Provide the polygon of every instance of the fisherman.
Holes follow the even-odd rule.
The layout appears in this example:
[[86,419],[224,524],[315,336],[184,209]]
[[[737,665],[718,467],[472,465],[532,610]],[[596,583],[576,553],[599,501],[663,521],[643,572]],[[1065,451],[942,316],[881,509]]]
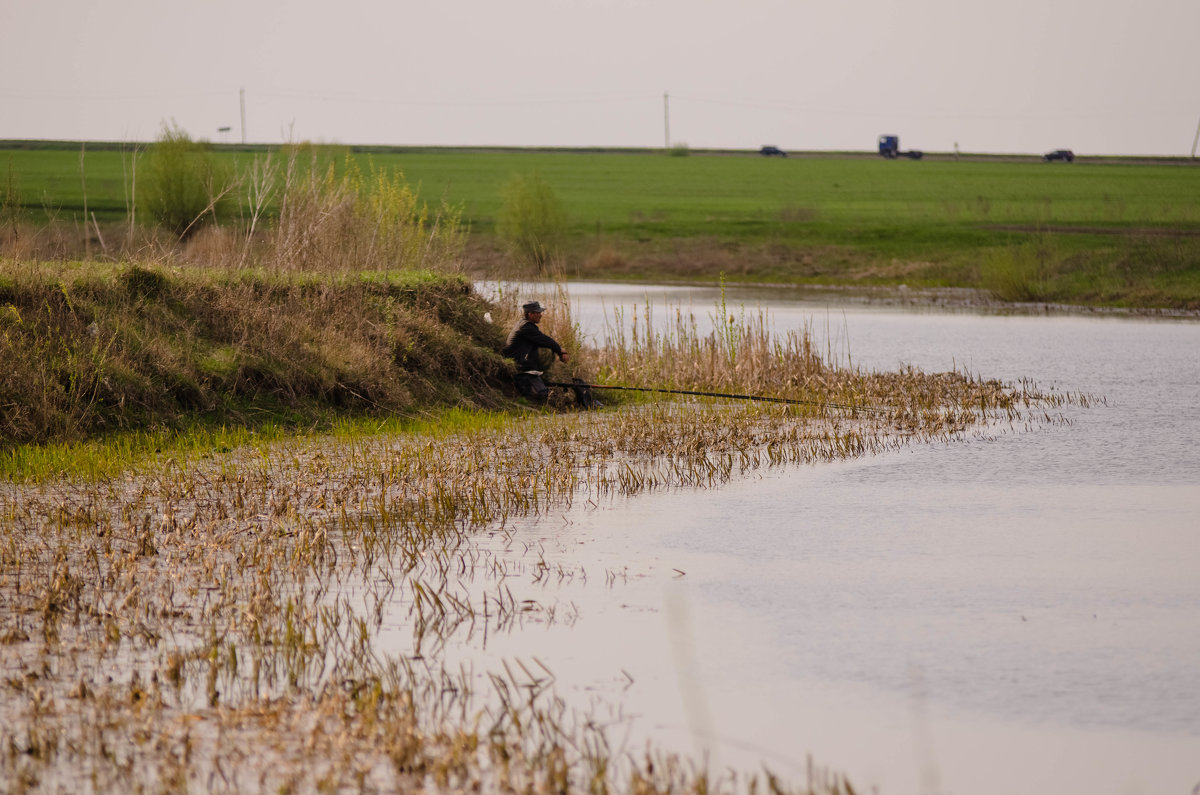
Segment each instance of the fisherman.
[[[536,403],[544,404],[549,396],[549,388],[543,379],[543,368],[540,349],[547,349],[562,362],[567,362],[568,355],[557,341],[541,331],[538,326],[546,308],[537,301],[532,301],[522,305],[523,318],[509,334],[506,345],[502,350],[503,355],[514,360],[518,370],[514,380],[518,390],[522,395]],[[584,386],[571,386],[578,404],[585,408],[598,408],[600,404],[591,395],[590,391]],[[584,383],[576,379],[579,384]]]
[[523,318],[511,331],[501,354],[515,361],[518,371],[515,382],[519,392],[536,403],[545,403],[549,395],[549,389],[542,378],[543,370],[540,349],[548,349],[563,362],[567,361],[568,355],[557,341],[541,331],[537,324],[541,321],[545,308],[536,300],[522,305]]

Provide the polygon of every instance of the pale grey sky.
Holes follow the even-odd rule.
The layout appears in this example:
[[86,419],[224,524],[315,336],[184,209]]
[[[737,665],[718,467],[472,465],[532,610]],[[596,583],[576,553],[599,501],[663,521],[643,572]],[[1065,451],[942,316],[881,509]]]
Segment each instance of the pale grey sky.
[[791,149],[872,149],[879,133],[898,133],[903,147],[937,151],[1039,152],[1064,146],[1085,154],[1189,154],[1200,116],[1200,0],[824,0],[639,0],[439,0],[393,2],[289,0],[0,0],[0,137],[148,141],[171,119],[197,138],[235,142],[242,138],[238,91],[245,89],[246,139],[251,142],[294,140],[413,145],[663,146],[665,92],[670,94],[670,140],[695,147],[754,148],[767,143]]

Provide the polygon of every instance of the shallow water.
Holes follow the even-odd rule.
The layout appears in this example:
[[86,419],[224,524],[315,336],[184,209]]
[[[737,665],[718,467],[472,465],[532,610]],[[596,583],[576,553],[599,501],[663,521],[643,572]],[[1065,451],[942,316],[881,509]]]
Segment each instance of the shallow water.
[[[706,753],[714,768],[766,766],[803,784],[808,757],[845,773],[860,791],[976,793],[1046,792],[1189,793],[1200,783],[1200,330],[1200,323],[1108,317],[1007,316],[817,304],[776,292],[728,290],[727,308],[766,306],[777,329],[810,327],[834,356],[868,369],[957,370],[1103,397],[1106,403],[1063,411],[1070,424],[1006,430],[991,439],[932,445],[850,462],[777,470],[714,490],[650,494],[598,507],[583,505],[519,528],[518,539],[544,547],[547,558],[582,565],[591,576],[554,590],[517,582],[537,599],[570,603],[579,616],[573,625],[536,626],[492,641],[483,657],[536,657],[557,673],[559,690],[585,705],[598,694],[638,716],[629,743],[649,736],[680,750]],[[572,285],[573,313],[585,332],[599,333],[614,306],[654,305],[658,317],[674,302],[704,318],[716,312],[716,291]]]

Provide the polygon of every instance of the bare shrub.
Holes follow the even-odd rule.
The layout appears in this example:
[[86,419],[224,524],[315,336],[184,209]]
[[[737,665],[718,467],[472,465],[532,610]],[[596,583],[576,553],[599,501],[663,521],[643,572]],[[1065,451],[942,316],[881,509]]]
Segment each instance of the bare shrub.
[[25,211],[17,184],[10,153],[7,174],[3,185],[0,189],[0,241],[6,242],[17,237],[19,225],[24,221]]
[[321,168],[314,155],[308,163],[302,159],[304,150],[293,147],[284,170],[278,219],[266,238],[262,255],[263,264],[275,270],[331,272],[409,270],[460,271],[465,238],[458,209],[443,204],[433,213],[421,202],[399,172],[371,167],[366,174],[349,161],[340,175],[333,164]]
[[240,230],[222,226],[209,225],[199,229],[162,257],[163,261],[177,260],[198,265],[226,266],[231,267],[242,263],[246,245],[245,236]]
[[623,254],[610,247],[604,247],[595,252],[586,259],[584,265],[584,271],[604,273],[629,271],[630,264]]

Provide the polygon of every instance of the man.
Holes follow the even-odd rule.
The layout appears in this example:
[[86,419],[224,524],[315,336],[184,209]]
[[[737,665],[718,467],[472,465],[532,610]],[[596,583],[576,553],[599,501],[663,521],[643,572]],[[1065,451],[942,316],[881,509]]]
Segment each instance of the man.
[[542,379],[542,367],[539,349],[547,349],[565,363],[569,357],[557,341],[540,331],[538,325],[546,309],[537,300],[522,305],[523,319],[511,332],[501,354],[515,360],[518,371],[515,379],[516,385],[521,394],[538,403],[545,403],[550,390]]

